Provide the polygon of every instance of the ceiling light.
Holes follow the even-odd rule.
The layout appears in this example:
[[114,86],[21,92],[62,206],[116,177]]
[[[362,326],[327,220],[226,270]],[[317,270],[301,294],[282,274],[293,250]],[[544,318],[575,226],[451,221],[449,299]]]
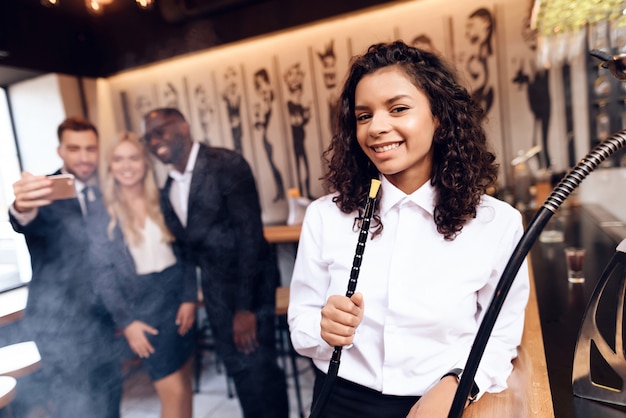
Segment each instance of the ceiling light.
[[151,8],[154,2],[154,0],[136,0],[137,5],[141,8],[143,9],[147,9]]
[[101,14],[103,11],[103,4],[98,0],[85,0],[87,11],[93,14]]
[[40,0],[41,4],[46,7],[54,7],[59,5],[59,0]]

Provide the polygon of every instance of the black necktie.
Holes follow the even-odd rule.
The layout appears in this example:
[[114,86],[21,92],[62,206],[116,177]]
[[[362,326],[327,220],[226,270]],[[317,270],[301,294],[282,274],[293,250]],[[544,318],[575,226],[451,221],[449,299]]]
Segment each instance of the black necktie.
[[94,214],[95,212],[95,207],[94,203],[96,202],[97,196],[97,188],[94,186],[85,186],[82,191],[84,200],[85,215]]

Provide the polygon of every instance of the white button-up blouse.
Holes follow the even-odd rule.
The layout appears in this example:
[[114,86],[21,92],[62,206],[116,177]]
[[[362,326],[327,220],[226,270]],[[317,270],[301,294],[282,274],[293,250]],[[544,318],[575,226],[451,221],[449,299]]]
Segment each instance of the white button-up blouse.
[[[523,232],[522,218],[519,212],[506,203],[485,195],[477,209],[477,216],[465,224],[460,234],[450,242],[437,232],[433,217],[435,191],[429,182],[410,195],[405,194],[383,178],[380,212],[384,228],[381,235],[367,240],[356,290],[364,295],[364,318],[357,330],[353,344],[343,348],[339,376],[388,395],[422,395],[453,367],[464,367],[481,319],[491,300],[495,286]],[[358,237],[358,230],[353,229],[356,213],[343,214],[328,194],[309,205],[304,221],[291,283],[288,315],[292,341],[297,352],[312,359],[319,369],[326,372],[333,349],[320,336],[321,309],[330,295],[346,293]],[[525,260],[520,269],[499,315],[477,372],[475,380],[481,391],[498,392],[505,388],[522,335],[525,308],[529,294],[528,268]]]

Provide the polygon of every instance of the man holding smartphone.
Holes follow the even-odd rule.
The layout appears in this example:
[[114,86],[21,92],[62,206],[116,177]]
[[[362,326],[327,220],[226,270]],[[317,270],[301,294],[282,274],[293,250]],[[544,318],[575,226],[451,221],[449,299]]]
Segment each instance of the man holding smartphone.
[[[89,243],[86,232],[88,218],[104,212],[99,193],[91,187],[97,186],[98,134],[94,125],[82,118],[75,117],[64,120],[57,129],[59,142],[58,151],[64,166],[54,175],[73,175],[76,192],[74,197],[67,193],[67,183],[59,188],[53,184],[57,181],[68,182],[62,176],[57,180],[24,172],[19,180],[13,185],[15,201],[9,210],[11,223],[15,231],[24,234],[31,255],[32,273],[26,310],[22,321],[23,339],[35,340],[42,358],[42,368],[35,373],[20,379],[16,398],[13,405],[17,416],[24,416],[35,408],[44,408],[53,417],[83,417],[118,418],[121,395],[121,375],[119,359],[114,353],[114,326],[112,320],[98,301],[92,289],[91,280],[92,267],[87,256]],[[64,187],[63,194],[55,194]]]

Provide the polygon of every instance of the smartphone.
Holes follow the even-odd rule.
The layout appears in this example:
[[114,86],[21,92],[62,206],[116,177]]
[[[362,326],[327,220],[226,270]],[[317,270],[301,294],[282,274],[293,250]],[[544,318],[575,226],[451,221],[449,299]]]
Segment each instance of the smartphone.
[[74,183],[74,176],[71,174],[60,174],[58,175],[47,176],[49,177],[47,178],[53,181],[52,186],[52,192],[47,197],[52,200],[56,200],[67,199],[76,197],[76,191]]

